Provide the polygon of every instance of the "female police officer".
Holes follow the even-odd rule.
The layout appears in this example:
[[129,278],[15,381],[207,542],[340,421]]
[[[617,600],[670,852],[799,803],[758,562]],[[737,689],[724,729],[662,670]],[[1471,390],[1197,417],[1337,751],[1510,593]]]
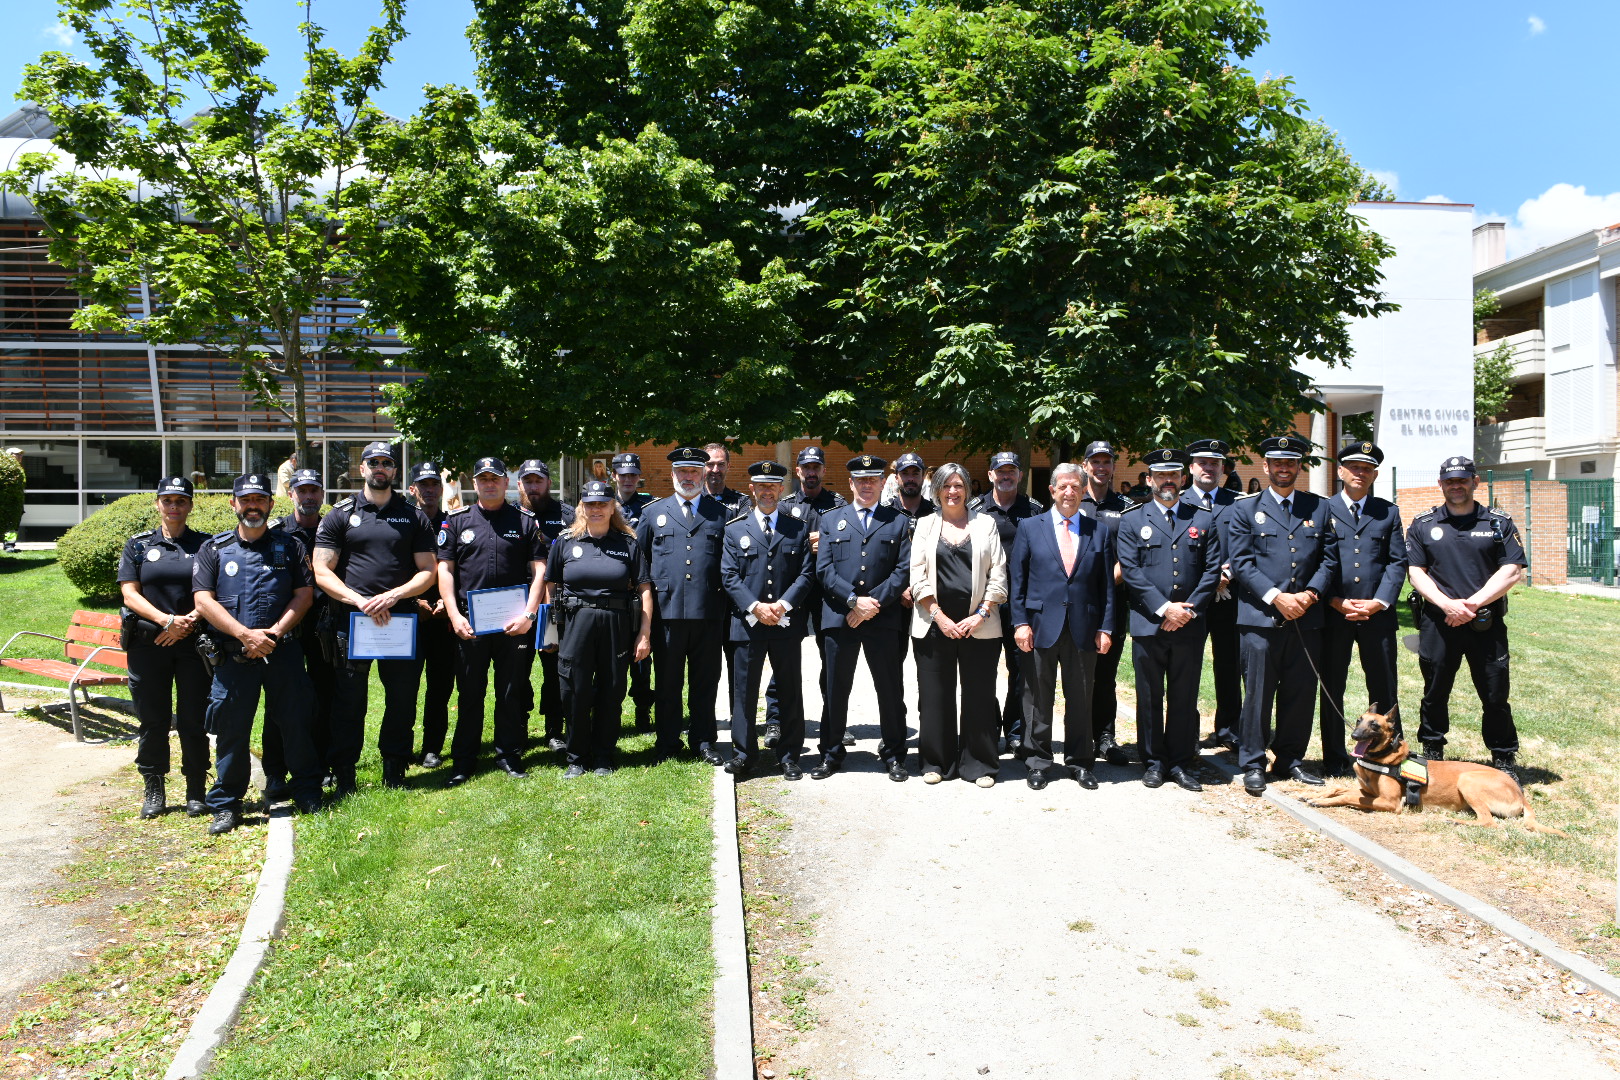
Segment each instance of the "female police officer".
[[139,720],[136,764],[145,781],[141,818],[154,818],[166,810],[165,778],[170,766],[169,728],[172,703],[181,749],[181,770],[187,783],[186,810],[191,817],[203,814],[210,751],[203,725],[211,680],[208,668],[188,639],[199,623],[192,596],[193,557],[208,536],[187,526],[192,507],[193,484],[181,476],[163,478],[155,492],[160,527],[133,535],[124,547],[118,573],[123,601],[123,643],[128,655],[131,695]]
[[610,775],[630,663],[645,659],[651,651],[652,585],[646,555],[616,504],[612,486],[595,479],[584,484],[575,521],[559,535],[547,564],[546,579],[561,630],[558,658],[567,731],[565,780],[583,776],[588,762],[596,775]]

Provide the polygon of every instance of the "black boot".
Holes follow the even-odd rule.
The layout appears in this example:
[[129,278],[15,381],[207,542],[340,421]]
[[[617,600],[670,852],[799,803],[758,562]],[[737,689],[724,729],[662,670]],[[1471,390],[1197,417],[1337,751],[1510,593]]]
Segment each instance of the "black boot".
[[1506,773],[1517,781],[1519,777],[1516,766],[1516,757],[1515,752],[1493,751],[1492,760],[1492,766],[1497,769]]
[[144,795],[140,813],[141,819],[151,819],[162,815],[166,809],[166,792],[165,779],[160,776],[146,776],[145,781]]
[[354,769],[350,768],[339,769],[333,768],[334,786],[334,798],[342,798],[355,793],[357,789],[357,782]]
[[1424,740],[1422,744],[1424,757],[1432,761],[1444,760],[1444,742],[1439,740]]
[[398,789],[405,786],[407,764],[405,759],[386,756],[383,760],[383,783],[385,787]]
[[206,776],[186,776],[186,800],[185,813],[191,817],[200,817],[207,812],[205,798],[207,783]]

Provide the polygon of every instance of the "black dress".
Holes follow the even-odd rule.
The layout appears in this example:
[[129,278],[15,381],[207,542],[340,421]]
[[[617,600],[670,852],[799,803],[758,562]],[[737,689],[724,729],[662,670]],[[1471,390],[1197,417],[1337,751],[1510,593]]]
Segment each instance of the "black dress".
[[[919,753],[923,774],[937,772],[945,779],[960,778],[971,781],[996,774],[998,767],[999,712],[995,695],[995,668],[1001,642],[992,638],[947,638],[935,624],[924,637],[916,641],[919,711]],[[940,612],[956,622],[972,614],[973,541],[970,537],[953,546],[941,537],[936,547],[934,598]]]

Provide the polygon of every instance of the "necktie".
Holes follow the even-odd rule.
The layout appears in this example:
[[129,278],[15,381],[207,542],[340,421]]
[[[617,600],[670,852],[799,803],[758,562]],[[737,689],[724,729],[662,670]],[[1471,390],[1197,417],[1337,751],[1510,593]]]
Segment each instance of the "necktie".
[[1167,527],[1173,532],[1175,527],[1173,511],[1169,506],[1162,507]]
[[1292,517],[1291,498],[1286,498],[1281,501],[1281,507],[1285,516]]
[[772,524],[772,516],[766,515],[764,518],[764,526],[763,531],[768,545],[774,540],[774,532]]
[[862,531],[869,531],[871,523],[871,510],[867,508],[861,508],[860,512],[861,518]]
[[1202,497],[1203,508],[1207,511],[1212,510],[1212,497],[1210,493],[1205,492]]
[[1358,502],[1351,505],[1353,520],[1354,522],[1358,523],[1361,515],[1360,503]]
[[686,520],[690,522],[692,515],[692,506],[690,500],[683,500],[683,514]]
[[1074,535],[1074,523],[1072,518],[1064,518],[1062,535],[1061,552],[1066,575],[1072,575],[1076,556],[1076,547]]

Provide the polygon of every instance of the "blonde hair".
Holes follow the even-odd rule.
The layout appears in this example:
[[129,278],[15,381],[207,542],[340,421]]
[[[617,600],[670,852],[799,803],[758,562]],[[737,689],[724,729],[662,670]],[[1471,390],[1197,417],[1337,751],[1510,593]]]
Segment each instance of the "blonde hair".
[[[576,539],[586,534],[587,526],[584,510],[586,504],[582,502],[577,508],[575,519],[560,535],[568,539]],[[609,501],[612,508],[609,529],[634,536],[635,532],[629,525],[624,517],[618,499]]]

